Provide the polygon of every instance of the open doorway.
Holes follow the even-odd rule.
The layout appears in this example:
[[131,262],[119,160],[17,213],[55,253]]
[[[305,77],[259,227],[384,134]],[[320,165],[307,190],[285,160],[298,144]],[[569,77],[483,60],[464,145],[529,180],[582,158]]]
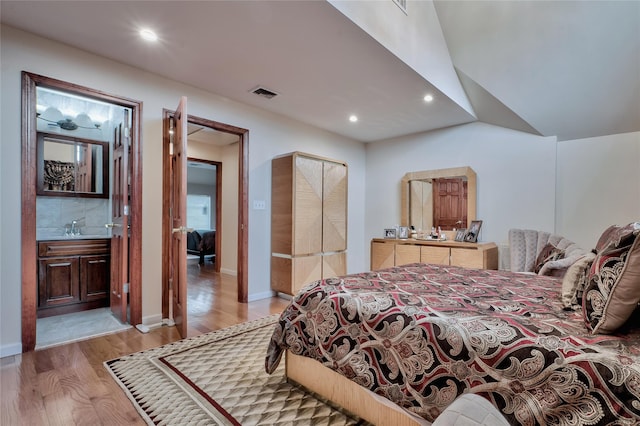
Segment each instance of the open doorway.
[[[85,311],[103,311],[112,304],[110,294],[116,287],[108,278],[114,265],[123,265],[117,282],[123,315],[116,319],[116,326],[141,324],[142,288],[141,254],[142,198],[140,119],[141,102],[108,94],[86,87],[23,71],[22,76],[22,162],[22,236],[21,243],[22,265],[22,350],[27,353],[36,347],[38,319],[79,314],[71,319],[72,323],[82,325],[94,321],[82,316]],[[127,252],[113,250],[116,246],[115,232],[107,232],[105,226],[114,225],[110,207],[119,206],[118,212],[127,216],[127,225],[118,224],[126,233]],[[109,164],[114,152],[114,141],[117,137],[126,140],[128,163],[116,172]],[[127,194],[122,204],[114,202],[116,195],[113,191],[116,179],[126,184]],[[56,323],[50,329],[73,329],[66,323]],[[71,335],[76,338],[85,333],[75,329]],[[67,340],[64,336],[51,344]],[[91,329],[85,336],[94,334],[96,330]],[[54,333],[44,332],[47,337]]]
[[[196,169],[205,169],[215,166],[216,170],[215,208],[212,194],[207,197],[197,197],[196,191],[192,191],[194,209],[206,210],[206,205],[210,206],[209,211],[215,215],[215,229],[204,228],[198,237],[204,239],[204,233],[208,233],[214,245],[212,250],[204,246],[203,259],[195,264],[186,262],[189,268],[193,267],[187,274],[187,287],[195,272],[199,275],[205,272],[224,276],[228,286],[230,275],[232,280],[232,290],[237,295],[236,300],[241,303],[247,303],[247,281],[246,277],[247,259],[247,187],[248,134],[247,130],[214,121],[187,115],[186,148],[187,161],[185,165],[184,175],[189,179],[189,163]],[[174,111],[164,110],[163,153],[163,258],[167,259],[171,249],[171,236],[173,231],[171,210],[172,198],[172,178],[174,174],[172,138],[171,133]],[[171,273],[169,262],[163,262],[163,317],[170,318],[169,295]],[[188,233],[197,231],[197,226],[186,225]],[[188,302],[191,296],[187,295],[186,317],[190,316]],[[201,217],[202,225],[206,225],[207,217]],[[190,243],[185,241],[185,257]],[[183,195],[187,204],[188,190]],[[201,282],[203,277],[195,278]],[[216,282],[222,282],[216,278]]]
[[[222,162],[195,158],[189,158],[187,162],[187,196],[186,200],[187,212],[187,226],[190,230],[187,234],[187,266],[197,265],[201,267],[211,267],[214,272],[220,272],[220,267],[223,255],[220,250],[222,238],[221,232],[222,226],[221,208],[222,204]],[[212,156],[217,156],[215,152],[211,152]]]

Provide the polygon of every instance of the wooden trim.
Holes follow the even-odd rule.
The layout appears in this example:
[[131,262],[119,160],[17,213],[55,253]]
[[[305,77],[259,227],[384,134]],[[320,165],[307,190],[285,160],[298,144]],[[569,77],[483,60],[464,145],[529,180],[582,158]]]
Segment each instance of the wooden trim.
[[[188,122],[196,124],[219,131],[234,134],[239,137],[239,143],[238,204],[237,284],[237,301],[241,303],[248,303],[248,228],[248,140],[249,130],[188,114]],[[169,201],[171,172],[169,157],[169,124],[168,119],[172,116],[174,111],[164,109],[163,114],[163,121],[165,121],[163,133],[163,250],[163,259],[167,259],[170,247]],[[168,298],[168,262],[163,262],[162,273],[162,307],[163,317],[168,317],[168,306],[170,302]],[[221,239],[216,235],[216,271],[220,269],[219,243]],[[219,200],[222,195],[222,191],[219,187],[217,194]],[[221,181],[221,167],[217,176],[218,181]],[[221,212],[217,210],[217,218],[221,219]]]
[[141,127],[139,122],[142,112],[142,103],[131,99],[113,95],[98,90],[24,71],[22,71],[22,192],[21,209],[22,219],[21,224],[22,320],[22,352],[28,352],[35,348],[36,338],[37,272],[36,227],[36,193],[37,175],[36,160],[37,129],[35,112],[36,86],[46,87],[68,92],[78,93],[83,96],[132,109],[132,152],[131,201],[130,205],[131,219],[130,282],[130,323],[137,324],[141,322],[142,292],[141,286],[142,280],[142,169],[141,159],[142,153]]
[[135,325],[142,323],[142,267],[143,205],[143,176],[142,166],[143,146],[140,124],[143,112],[142,102],[137,102],[131,107],[132,113],[131,121],[132,125],[131,135],[132,147],[130,161],[132,173],[131,178],[130,201],[130,230],[131,234],[129,240],[129,272],[130,324]]
[[36,320],[38,279],[37,274],[36,227],[36,182],[37,178],[36,159],[36,117],[35,113],[36,91],[36,81],[32,75],[22,71],[22,165],[21,234],[22,310],[21,326],[22,342],[22,351],[26,352],[34,350],[36,342]]
[[170,146],[170,121],[173,115],[172,111],[163,108],[162,130],[162,226],[162,263],[162,318],[169,318],[169,304],[173,302],[169,299],[169,272],[170,264],[169,260],[171,251],[171,222],[170,201],[172,174],[171,169]]
[[240,303],[248,303],[248,238],[249,232],[248,209],[248,185],[249,177],[248,173],[249,167],[249,130],[243,129],[240,135],[239,148],[239,199],[238,246],[237,258],[238,268],[237,278],[238,280],[238,292],[237,301]]

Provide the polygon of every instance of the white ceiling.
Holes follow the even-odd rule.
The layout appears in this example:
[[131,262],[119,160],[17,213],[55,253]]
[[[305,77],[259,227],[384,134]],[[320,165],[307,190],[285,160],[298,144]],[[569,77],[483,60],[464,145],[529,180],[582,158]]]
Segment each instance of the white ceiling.
[[[326,1],[20,1],[2,0],[0,22],[251,105],[272,111],[357,140],[368,142],[480,120],[537,134],[572,139],[640,130],[640,2],[634,1],[436,1],[435,8],[453,64],[475,112],[475,116],[443,93]],[[153,47],[139,39],[136,31],[143,25],[157,30],[161,41]],[[270,100],[249,93],[260,85],[279,94]],[[429,91],[437,97],[430,105],[423,102],[422,96]],[[354,125],[346,119],[354,112],[361,120]]]

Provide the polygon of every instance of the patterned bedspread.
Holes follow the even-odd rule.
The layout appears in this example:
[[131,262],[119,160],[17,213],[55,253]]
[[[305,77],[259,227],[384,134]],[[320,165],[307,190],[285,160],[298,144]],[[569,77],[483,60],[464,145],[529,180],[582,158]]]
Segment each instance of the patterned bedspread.
[[[305,287],[282,314],[270,342],[266,360],[266,371],[275,370],[285,349],[315,359],[346,377],[432,422],[459,394],[472,392],[485,397],[500,410],[511,424],[546,425],[640,424],[640,326],[617,335],[589,335],[579,312],[563,311],[560,302],[561,279],[499,271],[479,270],[423,264],[414,264],[318,281]],[[637,318],[629,322],[640,324]]]

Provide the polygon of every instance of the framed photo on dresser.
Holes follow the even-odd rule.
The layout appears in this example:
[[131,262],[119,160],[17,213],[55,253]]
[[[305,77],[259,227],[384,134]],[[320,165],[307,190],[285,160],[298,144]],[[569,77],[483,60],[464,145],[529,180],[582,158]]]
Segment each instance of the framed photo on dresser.
[[482,224],[482,220],[475,220],[473,221],[472,221],[470,226],[467,231],[464,237],[464,241],[466,242],[470,242],[475,243],[478,241],[478,237]]
[[462,242],[464,242],[464,240],[466,233],[466,228],[460,228],[456,230],[455,241]]

